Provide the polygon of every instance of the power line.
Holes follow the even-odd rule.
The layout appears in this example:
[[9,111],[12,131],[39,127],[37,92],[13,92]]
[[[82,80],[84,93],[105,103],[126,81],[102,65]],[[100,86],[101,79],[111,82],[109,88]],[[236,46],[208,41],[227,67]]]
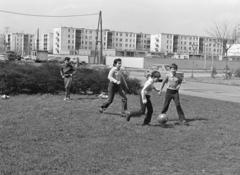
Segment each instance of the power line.
[[0,12],[5,13],[19,15],[26,16],[41,17],[42,17],[59,18],[57,17],[62,18],[66,18],[73,17],[88,16],[94,16],[100,14],[98,13],[85,14],[69,15],[50,15],[34,14],[30,14],[17,12],[4,10],[0,10]]

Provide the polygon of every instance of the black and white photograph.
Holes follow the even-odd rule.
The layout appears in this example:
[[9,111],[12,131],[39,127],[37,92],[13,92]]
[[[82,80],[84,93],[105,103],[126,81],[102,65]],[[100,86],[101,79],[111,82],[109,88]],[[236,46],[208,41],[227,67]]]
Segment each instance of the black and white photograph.
[[0,0],[0,175],[240,175],[240,18],[240,0],[40,0]]

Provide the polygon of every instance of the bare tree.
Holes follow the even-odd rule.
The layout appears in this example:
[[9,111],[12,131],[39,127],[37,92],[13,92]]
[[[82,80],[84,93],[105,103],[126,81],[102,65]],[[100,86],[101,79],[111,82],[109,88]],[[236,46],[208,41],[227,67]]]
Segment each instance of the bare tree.
[[237,37],[236,36],[236,29],[235,25],[229,24],[228,22],[216,23],[216,21],[210,30],[208,30],[208,34],[212,37],[216,39],[216,44],[220,44],[220,46],[222,46],[223,51],[222,56],[227,56],[227,53],[228,51],[236,41]]

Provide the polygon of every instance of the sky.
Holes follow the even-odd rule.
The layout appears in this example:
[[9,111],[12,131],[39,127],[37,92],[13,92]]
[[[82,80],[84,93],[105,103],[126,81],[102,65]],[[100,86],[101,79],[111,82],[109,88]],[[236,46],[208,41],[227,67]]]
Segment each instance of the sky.
[[[140,32],[152,34],[167,33],[197,35],[207,35],[207,32],[214,23],[219,23],[227,22],[235,25],[236,24],[240,23],[240,0],[0,0],[0,10],[5,10],[23,13],[47,15],[77,15],[97,13],[101,10],[103,19],[103,28],[117,31]],[[16,32],[35,33],[39,27],[40,33],[51,32],[53,28],[64,26],[80,28],[89,28],[96,29],[98,22],[98,15],[92,16],[83,16],[71,18],[48,18],[32,17],[9,14],[0,12],[0,33],[5,32],[5,27],[9,27],[9,32]]]

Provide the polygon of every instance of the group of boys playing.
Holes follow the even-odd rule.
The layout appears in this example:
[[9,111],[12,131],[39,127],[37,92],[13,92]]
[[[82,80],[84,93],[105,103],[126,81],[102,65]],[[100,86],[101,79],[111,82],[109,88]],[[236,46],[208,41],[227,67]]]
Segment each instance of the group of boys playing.
[[[106,110],[113,101],[115,94],[118,93],[122,98],[122,108],[121,115],[125,117],[128,122],[133,117],[137,117],[146,114],[142,125],[148,125],[150,124],[153,112],[153,107],[151,101],[150,94],[152,90],[156,90],[160,96],[163,90],[164,86],[167,85],[167,89],[165,94],[165,98],[163,106],[161,113],[166,114],[168,110],[171,100],[175,102],[176,107],[179,118],[179,124],[187,124],[185,116],[180,103],[179,93],[179,89],[181,85],[182,81],[182,77],[177,76],[177,72],[178,66],[174,63],[170,65],[170,72],[166,76],[166,77],[162,82],[160,89],[157,89],[154,85],[154,83],[159,82],[161,77],[160,72],[156,71],[151,72],[147,77],[146,81],[145,81],[144,85],[139,94],[140,98],[140,106],[139,110],[133,111],[127,111],[127,98],[123,86],[129,90],[128,86],[122,72],[121,65],[122,67],[122,62],[120,58],[118,58],[113,61],[113,66],[110,70],[108,76],[109,81],[108,88],[108,97],[107,101],[103,103],[100,107],[99,112],[102,113]],[[63,79],[64,79],[65,91],[65,96],[64,100],[70,101],[70,89],[72,80],[72,76],[75,72],[75,68],[71,65],[69,57],[66,57],[64,61],[65,63],[60,72]]]

